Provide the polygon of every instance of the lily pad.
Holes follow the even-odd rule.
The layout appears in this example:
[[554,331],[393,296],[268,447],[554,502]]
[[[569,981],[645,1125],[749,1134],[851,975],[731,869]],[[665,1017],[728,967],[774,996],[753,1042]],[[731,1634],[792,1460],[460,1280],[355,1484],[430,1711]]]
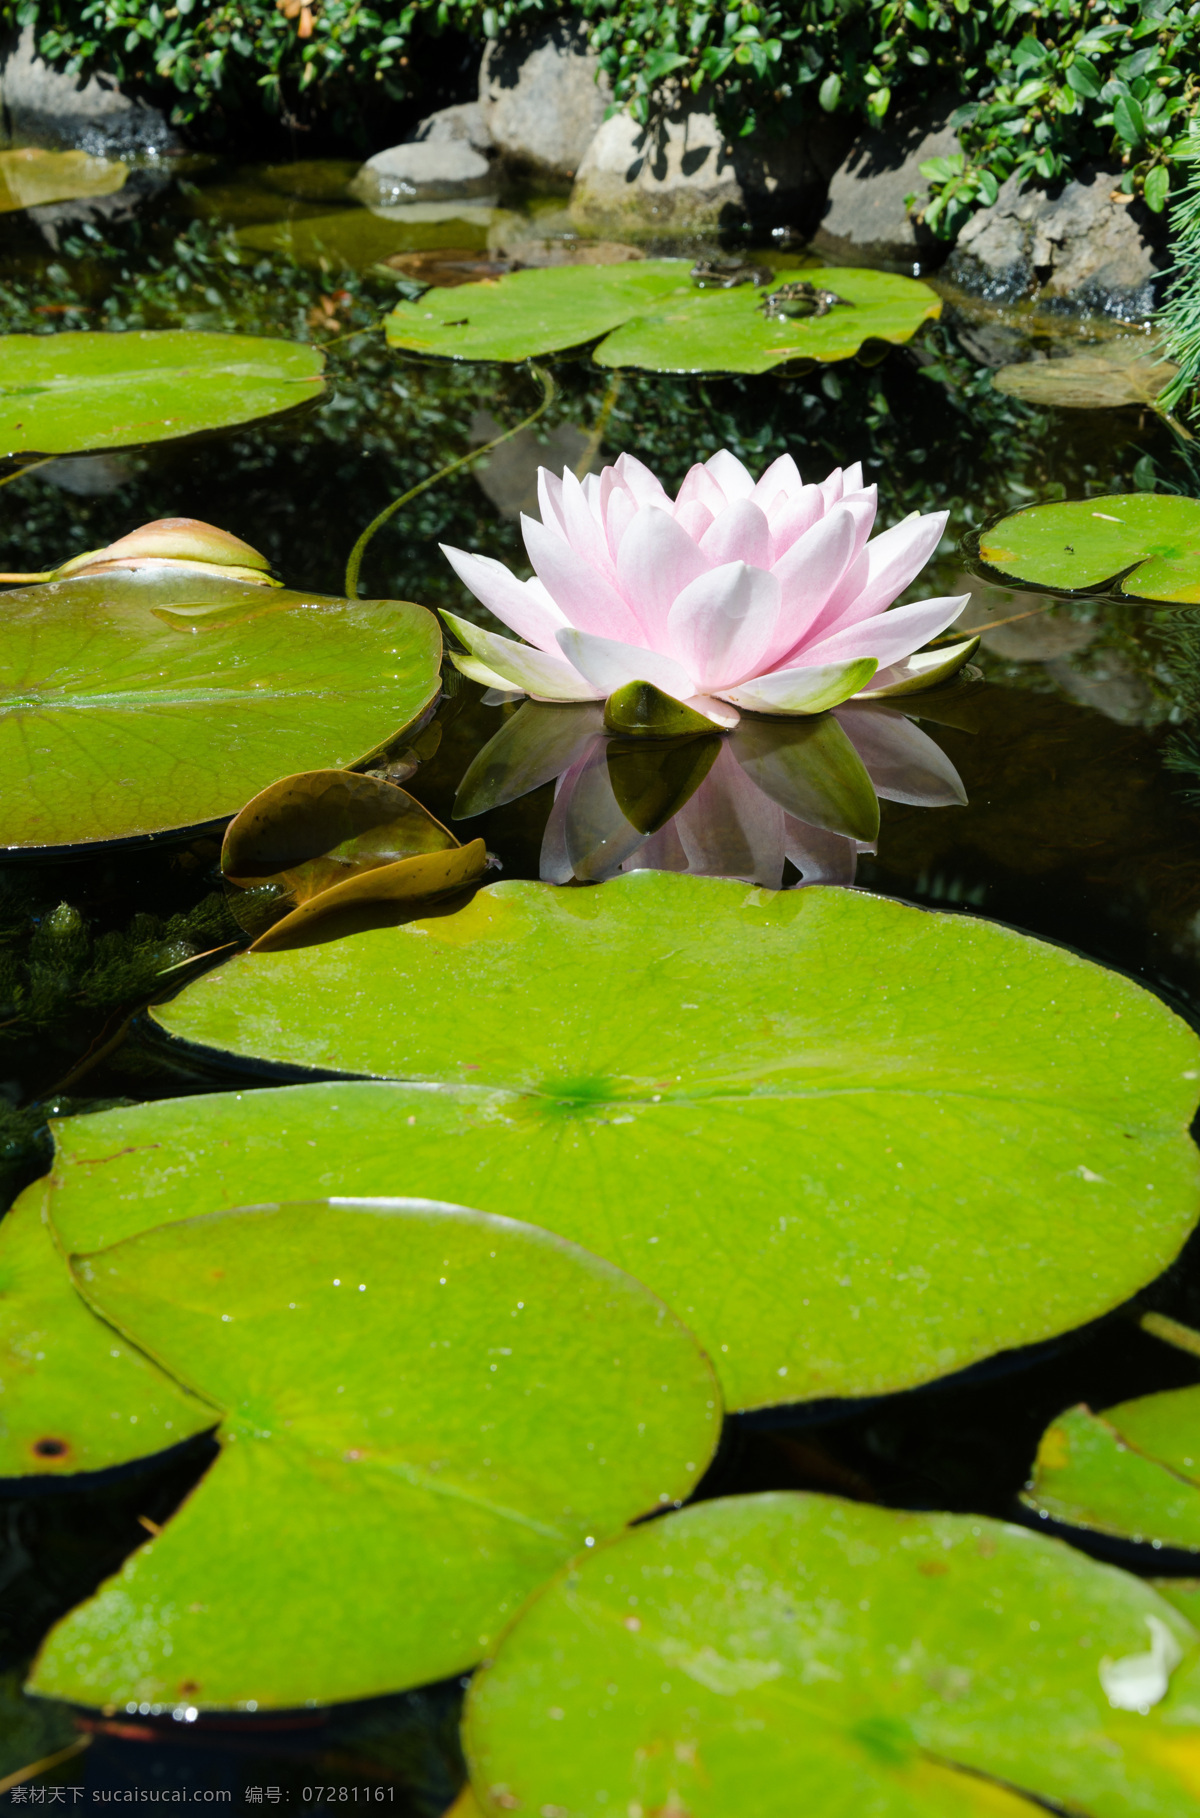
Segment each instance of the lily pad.
[[1180,370],[1174,363],[1147,353],[1145,339],[1136,336],[1128,345],[1117,344],[1106,352],[1074,355],[1059,359],[1029,361],[1002,367],[991,374],[995,389],[1032,405],[1074,409],[1103,409],[1129,405],[1154,408],[1159,394]]
[[0,1477],[69,1475],[106,1469],[170,1446],[214,1426],[220,1416],[209,1404],[188,1393],[124,1338],[98,1322],[75,1291],[43,1217],[46,1183],[40,1180],[27,1188],[0,1223]]
[[909,341],[925,321],[939,317],[942,301],[930,287],[918,280],[870,270],[805,268],[802,277],[816,288],[828,287],[846,300],[824,315],[770,320],[759,306],[767,293],[746,285],[729,291],[700,291],[671,299],[619,326],[596,350],[594,358],[604,366],[687,373],[710,371],[762,373],[791,360],[829,362],[851,358],[869,341],[900,344]]
[[1083,1405],[1067,1411],[1048,1428],[1041,1441],[1032,1480],[1022,1499],[1041,1515],[1066,1524],[1149,1544],[1200,1551],[1200,1386],[1147,1395],[1096,1414]]
[[323,355],[314,347],[279,339],[187,331],[89,332],[66,331],[50,335],[14,334],[0,336],[0,456],[60,455],[99,449],[129,448],[252,422],[318,398],[323,390]]
[[[513,1810],[606,1818],[675,1813],[706,1818],[753,1812],[756,1818],[840,1818],[849,1810],[906,1818],[1034,1818],[1035,1806],[1107,1818],[1179,1818],[1200,1813],[1197,1631],[1146,1584],[1027,1531],[976,1517],[885,1510],[814,1495],[769,1494],[705,1503],[634,1531],[568,1568],[523,1611],[469,1692],[464,1734],[473,1788],[486,1818]],[[1146,1708],[1115,1706],[1113,1668],[1145,1658],[1157,1647],[1159,1666],[1145,1675]]]
[[42,850],[150,836],[225,819],[281,772],[318,766],[345,767],[384,747],[425,709],[439,689],[440,634],[433,616],[414,603],[346,599],[272,588],[151,563],[135,570],[86,576],[6,593],[0,611],[0,828],[8,851]]
[[33,206],[113,194],[124,187],[130,168],[122,161],[95,157],[78,150],[55,151],[29,147],[0,151],[0,213],[14,212]]
[[640,1515],[686,1496],[706,1466],[720,1426],[719,1392],[691,1333],[639,1284],[600,1260],[531,1226],[429,1201],[343,1199],[245,1209],[167,1226],[74,1262],[76,1279],[96,1311],[222,1411],[219,1458],[176,1515],[99,1590],[53,1629],[32,1671],[31,1690],[89,1705],[297,1706],[371,1696],[447,1676],[474,1664],[527,1595],[566,1559]]
[[1171,494],[1146,493],[1114,495],[1028,507],[1007,516],[979,536],[979,555],[988,565],[1023,583],[1059,592],[1115,592],[1119,597],[1184,604],[1200,602],[1200,500]]
[[[261,1165],[237,1197],[406,1190],[536,1219],[642,1278],[692,1326],[717,1365],[731,1407],[899,1389],[1081,1323],[1127,1297],[1173,1258],[1200,1212],[1200,1159],[1186,1132],[1196,1102],[1200,1044],[1183,1022],[1130,980],[1004,928],[829,888],[767,893],[727,880],[639,870],[587,891],[513,882],[487,887],[457,912],[297,953],[238,956],[150,1014],[165,1032],[216,1060],[407,1080],[399,1089],[337,1084],[296,1102],[286,1124],[264,1095],[108,1114],[59,1131],[72,1148],[102,1132],[107,1152],[134,1151],[102,1169],[60,1168],[52,1218],[68,1249],[91,1248],[118,1192],[154,1221],[220,1204],[226,1164],[209,1173],[231,1128],[239,1170],[250,1170],[260,1118],[271,1130]],[[142,1156],[143,1130],[183,1159],[158,1198],[163,1152]]]
[[611,266],[564,266],[517,271],[495,280],[461,286],[449,291],[428,291],[416,301],[399,303],[385,322],[389,345],[404,350],[463,359],[486,359],[513,362],[587,343],[674,292],[690,291],[689,266],[682,260],[646,260]]

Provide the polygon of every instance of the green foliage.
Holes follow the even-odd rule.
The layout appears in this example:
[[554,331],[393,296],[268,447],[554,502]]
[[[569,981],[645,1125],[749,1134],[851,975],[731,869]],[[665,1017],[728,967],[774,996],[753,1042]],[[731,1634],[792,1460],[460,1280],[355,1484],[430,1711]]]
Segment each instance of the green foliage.
[[[581,0],[591,37],[619,104],[650,125],[680,89],[712,92],[727,131],[735,136],[839,112],[878,123],[909,101],[952,92],[970,97],[956,114],[965,152],[926,171],[935,197],[924,217],[934,232],[951,236],[973,207],[990,202],[1009,174],[1050,182],[1088,159],[1122,164],[1124,188],[1163,209],[1185,128],[1197,106],[1200,15],[1169,0],[1090,0],[1082,8],[1073,0],[864,0],[849,9],[832,0],[742,0],[723,9],[705,0]],[[136,0],[4,0],[0,14],[36,22],[43,55],[81,69],[100,61],[122,77],[174,91],[176,119],[195,120],[218,99],[227,108],[256,89],[278,109],[330,104],[364,85],[398,101],[419,90],[413,78],[424,40],[450,29],[478,39],[571,10],[539,0],[409,0],[375,8],[356,0],[220,0],[182,0],[168,10]]]

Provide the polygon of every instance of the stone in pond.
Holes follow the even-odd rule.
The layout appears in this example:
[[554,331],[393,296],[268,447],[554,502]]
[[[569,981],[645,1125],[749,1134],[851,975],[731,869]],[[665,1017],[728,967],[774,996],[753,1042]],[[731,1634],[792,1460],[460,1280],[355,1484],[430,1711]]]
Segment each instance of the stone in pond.
[[919,202],[910,214],[905,197],[928,198],[928,184],[918,168],[927,159],[952,156],[959,152],[957,136],[947,121],[954,103],[907,114],[886,128],[872,128],[857,137],[830,181],[828,202],[814,241],[817,250],[844,263],[885,263],[930,266],[940,263],[946,248],[925,225],[914,220]]
[[99,71],[84,83],[65,70],[46,63],[37,53],[36,29],[29,23],[0,63],[0,115],[9,142],[67,149],[76,148],[100,156],[161,155],[183,149],[160,111],[124,93],[112,76]]
[[1055,189],[1022,188],[1019,177],[1009,177],[992,206],[978,212],[962,229],[946,275],[964,289],[999,303],[1034,295],[1039,302],[1068,303],[1081,310],[1098,310],[1128,321],[1148,316],[1156,303],[1164,263],[1165,217],[1154,217],[1141,202],[1122,196],[1117,187],[1120,173],[1084,168],[1076,179]]
[[613,98],[596,56],[589,50],[587,28],[578,20],[565,17],[538,31],[515,31],[488,43],[480,68],[479,105],[490,138],[513,171],[564,182],[572,179]]
[[351,194],[371,206],[494,196],[496,189],[495,150],[478,104],[468,103],[442,110],[421,121],[406,141],[372,155],[349,185]]

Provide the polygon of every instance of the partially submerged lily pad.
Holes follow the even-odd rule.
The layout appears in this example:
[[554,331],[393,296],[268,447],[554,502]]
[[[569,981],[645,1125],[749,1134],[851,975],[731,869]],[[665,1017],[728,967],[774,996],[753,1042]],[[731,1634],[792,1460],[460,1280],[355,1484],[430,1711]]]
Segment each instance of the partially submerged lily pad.
[[320,397],[323,389],[323,355],[313,346],[271,338],[171,330],[114,332],[65,331],[50,335],[14,334],[0,336],[0,456],[58,455],[97,449],[130,448],[255,421]]
[[403,350],[462,359],[486,359],[513,362],[587,343],[676,291],[690,290],[689,266],[682,260],[645,260],[613,266],[566,266],[516,271],[497,280],[465,285],[449,291],[428,291],[416,301],[399,303],[385,322],[389,345]]
[[1039,1514],[1065,1524],[1148,1544],[1200,1551],[1200,1386],[1147,1395],[1096,1414],[1083,1405],[1067,1411],[1047,1429],[1041,1441],[1032,1480],[1022,1499]]
[[229,824],[222,847],[222,871],[234,885],[251,885],[250,894],[235,894],[231,907],[241,924],[257,935],[252,951],[275,951],[315,939],[337,938],[391,921],[483,878],[488,855],[481,839],[464,846],[407,792],[381,778],[340,770],[322,770],[285,777],[255,797]]
[[1128,342],[1111,344],[1104,350],[1060,358],[1022,362],[1002,367],[991,374],[994,389],[1032,405],[1071,409],[1104,409],[1130,405],[1154,408],[1159,395],[1180,369],[1148,347],[1143,337],[1130,338]]
[[459,1673],[479,1659],[526,1596],[566,1559],[641,1515],[686,1496],[707,1464],[720,1426],[719,1396],[709,1365],[685,1327],[639,1284],[597,1258],[530,1226],[424,1200],[341,1200],[251,1208],[168,1226],[75,1261],[75,1279],[95,1310],[220,1411],[220,1456],[177,1514],[117,1574],[51,1631],[32,1673],[32,1690],[90,1705],[297,1706],[370,1696]]
[[855,1811],[919,1818],[1033,1818],[1035,1806],[1114,1818],[1183,1818],[1200,1813],[1197,1631],[1147,1585],[1031,1532],[979,1517],[885,1510],[814,1495],[771,1494],[708,1502],[635,1530],[570,1566],[526,1607],[470,1689],[463,1731],[474,1793],[486,1818],[515,1810],[628,1818],[628,1814],[832,1818]]
[[129,166],[121,161],[92,156],[80,150],[55,150],[27,147],[0,151],[0,214],[51,203],[111,195],[123,188],[129,173]]
[[991,567],[1022,584],[1062,592],[1115,592],[1118,597],[1183,604],[1200,603],[1200,500],[1173,494],[1142,493],[1100,496],[1076,501],[1031,506],[1006,516],[979,536],[979,556]]
[[928,285],[914,279],[871,270],[805,268],[802,278],[818,289],[828,286],[845,300],[823,315],[770,319],[761,305],[768,292],[747,286],[725,291],[703,291],[669,299],[618,328],[596,349],[595,358],[603,366],[673,372],[719,371],[761,373],[792,360],[830,362],[853,357],[870,341],[897,344],[909,341],[925,321],[939,317],[942,301]]
[[[188,1127],[164,1211],[145,1214],[163,1156],[86,1171],[94,1209],[110,1192],[132,1193],[141,1217],[212,1208],[218,1184],[204,1130],[236,1118],[238,1164],[256,1196],[404,1189],[529,1216],[620,1263],[689,1321],[719,1369],[734,1408],[833,1395],[865,1395],[927,1380],[1002,1349],[1070,1329],[1128,1297],[1176,1254],[1200,1211],[1200,1167],[1186,1131],[1195,1103],[1200,1043],[1159,1001],[1124,978],[1009,930],[834,889],[773,894],[743,884],[643,870],[588,891],[515,882],[479,890],[469,905],[450,914],[298,953],[236,957],[151,1014],[167,1034],[205,1052],[206,1060],[316,1069],[414,1082],[394,1088],[338,1084],[297,1102],[282,1151],[264,1097],[147,1108],[78,1124],[78,1141],[103,1129],[114,1152],[156,1121],[153,1142]],[[74,1220],[92,1217],[68,1169],[69,1248],[91,1247]],[[273,1131],[264,1174],[248,1173],[260,1116]]]
[[385,747],[426,708],[439,689],[440,633],[432,615],[411,602],[345,600],[149,563],[134,570],[92,574],[6,593],[0,610],[0,826],[9,852],[89,845],[204,825],[229,816],[282,771],[323,765],[346,767]]

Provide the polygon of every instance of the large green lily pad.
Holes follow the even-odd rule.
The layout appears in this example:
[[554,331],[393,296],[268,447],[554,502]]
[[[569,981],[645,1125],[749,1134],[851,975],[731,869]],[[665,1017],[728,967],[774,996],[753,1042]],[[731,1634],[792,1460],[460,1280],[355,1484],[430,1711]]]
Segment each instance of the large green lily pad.
[[30,1185],[0,1223],[0,1477],[69,1475],[105,1469],[171,1446],[217,1424],[219,1411],[181,1388],[138,1349],[96,1320],[74,1289],[43,1217],[46,1183]]
[[1178,495],[1148,493],[1115,495],[1029,507],[1006,516],[980,536],[979,553],[985,562],[1012,578],[1058,592],[1115,590],[1120,597],[1182,604],[1200,602],[1200,500]]
[[446,290],[431,289],[414,302],[399,303],[385,322],[389,345],[405,350],[464,359],[486,359],[514,362],[589,342],[674,292],[690,292],[690,267],[682,260],[646,260],[610,266],[568,266],[517,271],[496,279]]
[[123,188],[130,169],[123,161],[95,157],[78,150],[54,151],[41,148],[26,147],[0,151],[0,213],[15,212],[29,207],[69,200],[110,195]]
[[133,447],[252,422],[321,396],[324,356],[313,346],[271,338],[171,330],[117,333],[66,331],[50,335],[14,334],[0,336],[0,456],[56,455],[91,450]]
[[747,285],[728,291],[704,291],[672,298],[619,326],[596,350],[595,359],[604,366],[674,372],[722,371],[760,373],[792,360],[830,362],[853,357],[867,340],[906,343],[925,321],[939,316],[942,302],[929,286],[913,279],[870,270],[805,268],[801,273],[780,272],[775,288],[796,278],[844,298],[824,315],[769,320],[760,306],[766,292]]
[[219,1057],[413,1081],[405,1088],[335,1085],[296,1100],[285,1122],[263,1097],[110,1113],[61,1130],[72,1150],[96,1137],[119,1156],[103,1169],[61,1167],[53,1218],[69,1248],[89,1247],[121,1194],[134,1216],[158,1219],[222,1204],[232,1155],[247,1173],[236,1198],[316,1192],[416,1192],[536,1219],[643,1278],[702,1338],[733,1407],[898,1389],[1091,1319],[1150,1280],[1176,1253],[1200,1211],[1200,1158],[1186,1133],[1200,1079],[1200,1042],[1175,1015],[1129,980],[1005,928],[828,888],[772,893],[725,880],[642,870],[585,891],[518,882],[488,886],[457,912],[299,952],[236,957],[151,1014],[168,1034]]
[[474,1792],[486,1818],[517,1810],[566,1818],[651,1818],[651,1814],[829,1818],[859,1811],[880,1818],[1034,1818],[1042,1803],[1094,1818],[1179,1818],[1200,1813],[1200,1690],[1196,1630],[1146,1584],[1027,1531],[977,1517],[890,1511],[812,1495],[770,1494],[706,1503],[634,1531],[568,1568],[527,1607],[470,1689],[464,1733]]
[[1039,1448],[1033,1478],[1023,1500],[1040,1514],[1064,1523],[1135,1541],[1200,1551],[1200,1386],[1147,1395],[1096,1414],[1083,1405],[1067,1411],[1046,1430]]
[[69,847],[157,834],[227,818],[270,782],[287,772],[352,764],[385,745],[425,709],[438,690],[441,643],[437,621],[419,605],[394,601],[356,601],[282,590],[152,564],[139,570],[89,575],[0,595],[0,837],[8,851]]
[[163,1227],[74,1262],[77,1281],[97,1312],[223,1412],[218,1460],[175,1516],[98,1593],[52,1630],[32,1673],[32,1690],[96,1705],[295,1706],[369,1696],[457,1673],[479,1659],[526,1596],[561,1563],[638,1516],[686,1496],[709,1461],[721,1420],[713,1373],[689,1332],[646,1289],[609,1265],[531,1226],[429,1201],[342,1199],[242,1210]]

